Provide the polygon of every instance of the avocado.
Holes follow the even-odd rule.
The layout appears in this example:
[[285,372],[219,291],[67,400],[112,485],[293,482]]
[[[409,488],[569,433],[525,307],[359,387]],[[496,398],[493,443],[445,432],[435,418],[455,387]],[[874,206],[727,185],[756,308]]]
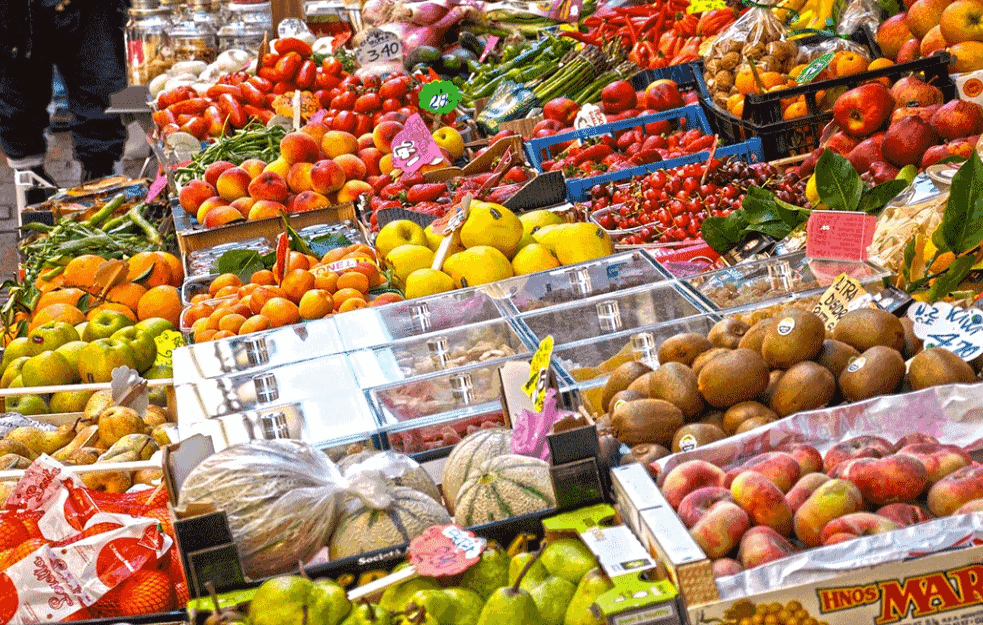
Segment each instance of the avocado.
[[480,55],[483,51],[485,46],[481,39],[472,33],[467,31],[461,31],[458,37],[458,42],[460,46],[476,55]]
[[439,49],[431,46],[419,46],[408,53],[404,59],[404,66],[408,68],[413,68],[419,64],[423,64],[428,66],[435,63],[440,60],[442,52]]
[[456,55],[450,54],[445,54],[440,57],[440,66],[446,71],[450,73],[456,73],[462,68],[462,59]]

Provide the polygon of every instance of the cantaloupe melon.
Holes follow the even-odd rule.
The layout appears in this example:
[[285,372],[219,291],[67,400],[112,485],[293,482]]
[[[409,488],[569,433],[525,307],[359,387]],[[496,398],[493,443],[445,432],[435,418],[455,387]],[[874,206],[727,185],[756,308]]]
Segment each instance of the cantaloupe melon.
[[[408,487],[431,496],[439,504],[442,500],[440,491],[430,474],[422,466],[418,465],[415,469],[411,470],[401,476],[386,479],[387,485]],[[392,454],[402,456],[393,452],[362,451],[342,458],[337,462],[337,466],[343,473],[351,467],[368,459],[380,453]]]
[[451,518],[444,507],[428,495],[410,488],[396,486],[389,489],[392,501],[386,508],[380,509],[371,507],[359,497],[347,501],[330,541],[330,554],[332,559],[339,559],[406,543],[432,525],[441,525],[451,523]]
[[505,428],[492,428],[476,432],[467,436],[455,446],[448,457],[443,469],[441,486],[448,509],[453,513],[457,494],[466,479],[486,461],[510,453],[511,431]]
[[464,528],[555,507],[556,501],[548,463],[537,458],[507,454],[488,460],[464,482],[457,494],[455,516],[455,521]]

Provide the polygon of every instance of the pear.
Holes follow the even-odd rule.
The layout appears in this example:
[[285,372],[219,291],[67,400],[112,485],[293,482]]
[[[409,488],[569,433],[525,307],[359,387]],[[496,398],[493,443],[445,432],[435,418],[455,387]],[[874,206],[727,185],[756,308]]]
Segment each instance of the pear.
[[548,578],[529,591],[546,625],[563,625],[565,614],[572,598],[576,591],[576,585],[557,575],[550,575]]
[[119,406],[112,406],[104,410],[99,414],[97,422],[99,429],[99,442],[108,449],[115,443],[126,435],[137,433],[145,433],[146,428],[143,421],[137,412],[130,408]]
[[128,472],[116,471],[101,471],[90,473],[81,473],[80,477],[87,488],[94,490],[112,493],[122,493],[127,491],[132,485],[132,478]]
[[84,410],[84,421],[88,423],[96,423],[99,416],[104,410],[114,405],[111,390],[101,390],[93,394],[86,403]]
[[170,415],[166,409],[155,405],[149,404],[143,416],[143,420],[148,429],[170,422]]
[[544,550],[541,561],[548,572],[553,575],[560,577],[571,583],[575,587],[587,572],[598,566],[597,560],[584,542],[577,538],[562,538],[548,544]]
[[603,572],[600,568],[594,568],[583,576],[568,606],[563,623],[565,625],[603,625],[608,621],[603,616],[599,617],[592,607],[597,598],[613,588],[614,584]]
[[102,453],[102,450],[94,447],[82,447],[66,457],[65,462],[66,464],[77,465],[75,466],[94,464]]
[[363,599],[358,605],[354,606],[346,619],[340,625],[391,625],[392,618],[390,613],[379,608],[378,605],[371,603]]
[[526,625],[546,625],[531,595],[521,587],[524,578],[531,568],[538,563],[538,556],[542,553],[541,549],[537,554],[527,561],[522,569],[516,577],[513,585],[497,589],[489,598],[482,609],[476,625],[498,625],[504,623],[512,623]]
[[163,477],[163,473],[162,469],[152,468],[150,469],[142,469],[134,472],[133,477],[134,483],[155,486],[160,483],[160,481]]
[[0,439],[0,455],[14,454],[33,460],[37,458],[38,454],[25,445],[20,441],[9,438]]
[[404,612],[409,604],[410,599],[417,591],[424,590],[434,590],[440,588],[439,584],[432,577],[416,577],[403,582],[386,588],[381,597],[379,603],[379,607],[385,611],[394,612]]
[[160,447],[164,447],[170,445],[172,442],[168,433],[171,424],[162,424],[153,428],[151,432],[151,436],[158,445]]
[[50,455],[70,443],[75,436],[74,428],[75,423],[61,425],[55,432],[48,432],[32,426],[18,427],[7,434],[6,438],[19,441],[37,454],[46,454]]
[[439,621],[430,614],[422,607],[414,607],[401,614],[396,615],[395,625],[441,625]]
[[260,586],[250,603],[249,610],[249,618],[251,625],[301,625],[305,623],[328,625],[337,625],[350,613],[351,606],[343,588],[331,580],[322,580],[314,582],[299,576],[286,575],[269,579]]
[[484,600],[476,593],[466,589],[454,587],[434,590],[424,590],[418,591],[411,596],[407,611],[412,612],[421,607],[441,625],[474,625],[484,604]]
[[25,457],[15,454],[5,454],[0,457],[0,470],[26,469],[33,463]]
[[483,600],[487,600],[495,590],[508,585],[509,556],[497,543],[491,541],[481,555],[480,561],[468,569],[463,575],[460,583],[461,587],[468,589],[478,594]]
[[147,434],[129,434],[119,439],[98,459],[98,463],[111,462],[121,462],[139,460],[148,460],[159,448],[155,441]]
[[52,457],[60,462],[64,462],[77,450],[90,444],[98,439],[98,426],[92,425],[80,428],[72,441],[65,446],[53,453]]
[[[516,555],[510,560],[508,575],[508,585],[514,585],[520,574],[524,571],[526,571],[521,587],[528,591],[544,581],[550,574],[539,559],[540,552],[524,552]],[[526,567],[529,562],[534,562],[527,571]]]

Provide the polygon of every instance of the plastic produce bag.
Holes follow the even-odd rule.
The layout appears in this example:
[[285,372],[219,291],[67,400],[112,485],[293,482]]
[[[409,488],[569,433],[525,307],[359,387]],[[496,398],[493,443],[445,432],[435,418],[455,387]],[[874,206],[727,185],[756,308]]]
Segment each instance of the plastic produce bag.
[[837,29],[840,34],[851,34],[859,28],[865,26],[874,34],[880,25],[883,12],[876,0],[851,0],[847,5],[840,19]]

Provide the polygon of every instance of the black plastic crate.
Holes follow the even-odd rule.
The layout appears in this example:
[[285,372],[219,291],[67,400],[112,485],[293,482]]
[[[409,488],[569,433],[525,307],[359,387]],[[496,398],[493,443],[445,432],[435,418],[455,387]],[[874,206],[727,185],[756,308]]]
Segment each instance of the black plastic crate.
[[703,84],[701,95],[706,92],[705,84],[702,78],[704,70],[703,60],[669,66],[663,68],[642,70],[631,77],[628,81],[636,91],[642,91],[650,84],[658,80],[669,79],[676,83],[680,91],[700,90]]

